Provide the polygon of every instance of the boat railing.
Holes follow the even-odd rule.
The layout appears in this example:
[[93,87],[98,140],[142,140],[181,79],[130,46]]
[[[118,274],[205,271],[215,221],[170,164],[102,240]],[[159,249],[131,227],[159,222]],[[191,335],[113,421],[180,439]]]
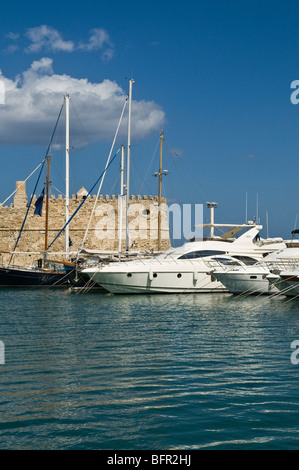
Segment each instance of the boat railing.
[[221,262],[221,259],[212,259],[208,260],[202,259],[202,260],[207,267],[213,270],[220,269],[224,271],[231,271],[243,269],[245,271],[247,267],[244,263],[242,264],[239,262],[233,262],[233,260],[230,262],[225,262],[224,258]]
[[239,265],[227,264],[222,263],[220,260],[207,260],[206,263],[210,268],[214,267],[214,269],[220,267],[224,271],[233,271],[238,270],[238,271],[242,270],[247,271],[249,267],[252,268],[262,268],[271,272],[275,270],[279,271],[286,270],[299,270],[299,259],[283,259],[281,260],[275,260],[269,261],[261,260],[253,265],[249,266],[245,264],[241,263]]
[[271,271],[276,270],[280,271],[285,270],[299,270],[299,259],[294,259],[290,260],[283,260],[279,261],[269,262],[266,263],[269,270]]

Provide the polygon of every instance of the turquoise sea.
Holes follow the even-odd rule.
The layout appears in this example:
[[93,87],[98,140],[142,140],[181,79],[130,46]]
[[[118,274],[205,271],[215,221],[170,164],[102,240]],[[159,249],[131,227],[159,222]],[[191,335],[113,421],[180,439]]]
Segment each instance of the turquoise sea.
[[1,289],[0,294],[0,337],[5,353],[0,369],[0,450],[148,450],[222,450],[299,449],[299,364],[291,362],[292,342],[299,339],[299,300],[289,301],[285,298],[253,297],[242,298],[228,294],[148,295],[116,296],[92,292],[81,294],[62,289]]

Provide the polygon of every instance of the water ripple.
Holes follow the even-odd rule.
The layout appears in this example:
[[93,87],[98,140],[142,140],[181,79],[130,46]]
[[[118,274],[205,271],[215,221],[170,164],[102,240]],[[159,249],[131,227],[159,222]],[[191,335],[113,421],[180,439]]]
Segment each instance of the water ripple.
[[6,362],[1,368],[0,449],[191,449],[299,449],[298,391],[299,369],[290,362],[290,343],[299,336],[299,303],[284,304],[267,298],[259,304],[256,299],[243,299],[224,294],[215,295],[133,296],[74,295],[66,291],[20,290],[17,295],[9,290],[2,290],[0,300],[0,339],[5,342]]

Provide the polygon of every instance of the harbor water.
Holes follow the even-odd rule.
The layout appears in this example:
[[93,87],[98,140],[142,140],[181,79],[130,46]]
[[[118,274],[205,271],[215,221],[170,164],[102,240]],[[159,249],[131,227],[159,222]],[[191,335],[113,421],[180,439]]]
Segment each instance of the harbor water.
[[299,366],[292,344],[299,339],[299,300],[288,301],[285,297],[245,297],[226,294],[154,295],[104,295],[98,292],[79,293],[64,289],[1,289],[0,294],[0,338],[3,352],[0,368],[0,450],[88,450],[121,449],[223,450],[299,449]]

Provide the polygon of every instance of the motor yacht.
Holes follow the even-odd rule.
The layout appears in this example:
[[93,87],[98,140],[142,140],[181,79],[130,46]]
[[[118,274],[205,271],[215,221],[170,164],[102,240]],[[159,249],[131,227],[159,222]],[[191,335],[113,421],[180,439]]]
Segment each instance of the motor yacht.
[[[286,248],[268,255],[258,262],[251,266],[246,265],[226,267],[224,266],[216,268],[213,273],[216,279],[222,283],[226,287],[228,291],[234,294],[270,294],[277,293],[286,288],[289,284],[290,278],[288,281],[284,280],[291,277],[292,270],[297,269],[297,276],[299,273],[299,248],[291,247]],[[299,292],[299,284],[298,286],[298,294]],[[293,277],[296,278],[295,274]]]
[[[279,239],[262,240],[259,236],[262,226],[251,223],[238,225],[210,224],[204,226],[210,226],[214,234],[214,228],[230,227],[229,230],[221,235],[187,242],[183,246],[171,249],[157,256],[150,258],[108,263],[84,269],[82,273],[94,282],[113,294],[126,293],[130,294],[135,293],[152,294],[157,293],[189,293],[224,292],[228,289],[214,276],[213,271],[220,266],[242,266],[246,263],[253,264],[260,260],[266,255],[286,247],[283,240]],[[234,236],[245,228],[246,232],[237,237]]]

